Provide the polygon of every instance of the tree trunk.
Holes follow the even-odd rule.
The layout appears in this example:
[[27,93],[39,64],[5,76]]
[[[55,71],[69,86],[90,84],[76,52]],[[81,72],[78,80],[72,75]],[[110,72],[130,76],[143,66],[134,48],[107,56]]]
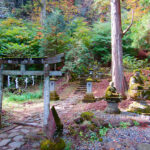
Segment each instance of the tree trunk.
[[2,126],[2,105],[3,91],[3,75],[2,74],[3,66],[4,65],[0,64],[0,129]]
[[124,79],[123,68],[123,62],[122,58],[123,54],[122,45],[122,37],[121,20],[120,4],[120,0],[111,0],[111,30],[112,54],[112,81],[114,82],[114,86],[115,86],[119,94],[125,95]]
[[46,0],[41,0],[41,12],[40,19],[41,25],[44,25],[44,22],[46,18]]

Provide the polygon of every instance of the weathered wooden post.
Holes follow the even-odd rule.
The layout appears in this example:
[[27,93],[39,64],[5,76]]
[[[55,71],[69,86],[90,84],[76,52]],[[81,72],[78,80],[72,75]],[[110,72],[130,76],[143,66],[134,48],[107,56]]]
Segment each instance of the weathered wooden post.
[[44,64],[44,121],[43,124],[45,133],[46,131],[48,122],[48,118],[50,109],[50,93],[49,78],[49,74],[50,68],[49,64]]
[[90,76],[86,81],[87,81],[87,91],[86,95],[85,95],[83,100],[82,101],[84,102],[91,103],[96,101],[92,92],[92,84],[93,80]]
[[0,129],[2,126],[2,104],[3,90],[3,77],[2,73],[3,69],[3,64],[0,64]]
[[53,77],[51,78],[50,79],[50,99],[54,101],[59,100],[59,97],[55,89],[57,79]]

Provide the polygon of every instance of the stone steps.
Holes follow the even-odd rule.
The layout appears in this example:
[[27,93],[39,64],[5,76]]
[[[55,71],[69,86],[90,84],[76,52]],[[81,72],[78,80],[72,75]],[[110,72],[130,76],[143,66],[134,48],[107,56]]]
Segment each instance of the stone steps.
[[86,78],[85,77],[81,77],[80,79],[80,83],[75,92],[73,93],[75,94],[80,93],[78,92],[85,94],[86,92]]

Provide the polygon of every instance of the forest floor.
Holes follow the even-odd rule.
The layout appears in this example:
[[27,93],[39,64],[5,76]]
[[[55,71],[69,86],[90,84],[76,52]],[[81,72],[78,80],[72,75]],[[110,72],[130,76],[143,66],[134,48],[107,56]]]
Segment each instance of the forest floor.
[[[51,107],[54,105],[64,125],[63,138],[66,142],[69,150],[125,150],[150,150],[150,116],[138,115],[134,113],[129,113],[123,112],[117,115],[109,114],[105,114],[103,110],[107,107],[107,103],[103,100],[92,103],[82,103],[82,99],[84,95],[80,93],[74,94],[74,92],[77,87],[77,83],[68,84],[64,82],[62,86],[62,81],[58,81],[58,85],[57,90],[60,95],[62,100],[53,102],[51,102]],[[0,130],[0,150],[16,150],[14,149],[23,150],[36,150],[40,149],[40,141],[44,139],[44,136],[42,132],[43,114],[43,99],[32,102],[19,103],[8,103],[3,105],[3,122],[8,126]],[[86,134],[77,128],[74,122],[74,119],[78,118],[82,112],[87,111],[93,112],[96,117],[102,120],[106,123],[111,123],[112,127],[108,130],[107,134],[103,136],[98,141],[95,137],[89,136],[92,133],[98,132],[97,129],[86,131]],[[93,90],[95,97],[99,97],[103,96],[106,89],[108,85],[108,79],[104,79],[98,83],[94,83]],[[134,101],[126,100],[119,105],[122,110],[130,105]],[[120,122],[130,122],[130,126],[123,128],[119,127]],[[70,127],[75,129],[76,132],[75,135],[70,134]],[[132,122],[134,119],[140,123],[137,127]],[[127,79],[131,76],[131,74],[128,74]],[[71,145],[69,149],[69,145]]]

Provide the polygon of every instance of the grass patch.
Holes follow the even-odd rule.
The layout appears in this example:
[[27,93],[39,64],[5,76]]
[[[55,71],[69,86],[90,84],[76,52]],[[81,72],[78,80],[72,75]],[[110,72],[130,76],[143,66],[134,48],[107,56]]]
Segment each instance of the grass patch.
[[34,92],[27,92],[20,95],[15,94],[11,93],[6,93],[8,94],[4,95],[4,99],[8,101],[18,102],[22,102],[35,99],[39,99],[42,98],[42,94],[43,95],[41,90]]

